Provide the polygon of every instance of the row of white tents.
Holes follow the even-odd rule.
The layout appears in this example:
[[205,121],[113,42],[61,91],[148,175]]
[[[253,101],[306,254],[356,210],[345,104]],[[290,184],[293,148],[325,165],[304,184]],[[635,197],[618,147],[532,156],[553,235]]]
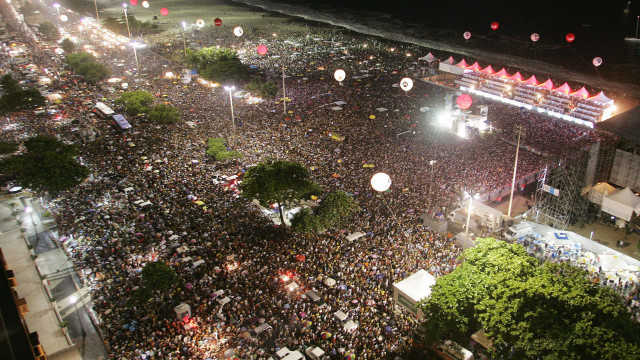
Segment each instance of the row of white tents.
[[640,197],[635,194],[629,187],[618,189],[605,182],[601,182],[591,187],[588,191],[588,199],[593,203],[600,205],[602,211],[623,220],[628,221],[635,215],[640,215]]

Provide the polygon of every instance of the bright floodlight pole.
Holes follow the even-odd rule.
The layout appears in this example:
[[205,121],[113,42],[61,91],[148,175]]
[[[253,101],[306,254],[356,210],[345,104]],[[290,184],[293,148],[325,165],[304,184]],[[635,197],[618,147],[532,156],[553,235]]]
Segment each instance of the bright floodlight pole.
[[638,37],[638,27],[640,20],[640,16],[637,17],[636,32],[636,40]]
[[187,52],[186,43],[186,38],[185,40],[186,34],[186,22],[184,21],[181,22],[182,28],[182,35],[183,41],[184,53],[185,57]]
[[283,92],[283,106],[285,117],[287,112],[286,108],[286,104],[287,100],[286,95],[285,80],[285,76],[284,63],[282,66],[282,74]]
[[234,110],[233,103],[232,92],[235,88],[235,86],[226,86],[223,88],[229,92],[230,104],[231,113],[232,129],[231,149],[235,149],[235,138],[236,132],[235,127]]
[[52,6],[56,8],[58,16],[59,18],[60,14],[60,4],[58,3],[53,3]]
[[466,192],[465,191],[465,195],[467,195],[469,199],[469,203],[467,219],[466,224],[466,230],[465,235],[468,236],[469,230],[470,221],[472,205],[472,201],[474,197],[478,196],[478,194],[472,195]]
[[126,22],[127,26],[128,36],[130,40],[131,38],[131,36],[129,24],[127,12],[127,5],[126,3],[122,3],[123,8]]
[[99,16],[97,4],[97,0],[94,0],[94,4],[96,13],[96,20],[99,21]]
[[522,128],[522,125],[518,125],[518,137],[516,153],[515,158],[513,174],[511,188],[508,212],[507,216],[510,217],[511,215],[513,197],[515,185],[516,176],[518,161],[518,159],[520,144]]

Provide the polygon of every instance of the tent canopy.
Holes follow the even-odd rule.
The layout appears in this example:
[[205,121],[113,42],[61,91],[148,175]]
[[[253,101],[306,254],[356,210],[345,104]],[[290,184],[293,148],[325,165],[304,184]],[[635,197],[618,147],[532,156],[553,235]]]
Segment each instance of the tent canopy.
[[537,86],[544,88],[548,90],[552,90],[554,87],[553,83],[551,79],[549,79],[543,83],[542,83]]
[[588,190],[589,195],[588,196],[590,202],[598,204],[601,204],[604,196],[611,194],[616,188],[606,182],[601,182],[594,185]]
[[502,69],[494,74],[492,75],[499,77],[505,78],[509,78],[509,75],[503,67]]
[[614,100],[609,98],[604,95],[603,91],[601,91],[601,92],[594,96],[588,99],[595,101],[605,104],[611,104],[615,101]]
[[428,54],[418,59],[421,60],[431,62],[436,60],[436,58],[430,51]]
[[566,94],[569,94],[571,91],[571,89],[569,85],[565,82],[564,84],[554,89],[556,91],[562,92]]
[[443,63],[447,64],[452,65],[456,62],[455,61],[451,55],[448,59],[443,62]]
[[462,59],[460,62],[455,65],[455,66],[463,68],[467,68],[469,66],[466,62],[465,59]]
[[488,74],[493,74],[495,72],[491,66],[492,65],[488,65],[487,67],[481,70],[481,72]]
[[586,90],[584,86],[583,87],[576,91],[570,94],[571,95],[581,97],[585,99],[589,98],[590,96],[589,92]]
[[523,80],[523,78],[520,72],[516,72],[516,73],[509,77],[508,79],[511,80],[516,80],[514,81],[522,82]]
[[477,63],[479,62],[475,62],[475,63],[469,66],[468,69],[475,71],[480,71],[481,69],[479,64]]
[[536,86],[538,85],[538,81],[535,76],[536,75],[532,75],[530,78],[524,81],[523,82],[529,85]]
[[634,211],[639,214],[640,210],[640,197],[636,196],[634,192],[628,187],[617,190],[603,197],[601,210],[612,215],[624,220],[629,221],[632,216]]
[[421,319],[423,319],[424,315],[421,310],[417,307],[417,303],[423,299],[428,298],[431,293],[431,289],[436,282],[436,278],[421,268],[420,270],[406,278],[405,279],[393,284],[393,298],[397,303],[417,316]]

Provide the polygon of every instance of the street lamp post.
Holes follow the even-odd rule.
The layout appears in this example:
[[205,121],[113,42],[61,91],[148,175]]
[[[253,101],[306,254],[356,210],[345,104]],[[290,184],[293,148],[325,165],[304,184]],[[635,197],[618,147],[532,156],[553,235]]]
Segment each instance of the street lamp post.
[[29,214],[31,221],[36,237],[36,245],[39,241],[39,236],[35,222],[32,214],[33,210],[33,208],[29,206],[28,206],[24,208],[25,212]]
[[137,54],[137,48],[144,48],[146,45],[142,43],[137,42],[133,41],[135,42],[130,42],[129,45],[133,47],[134,52],[134,56],[136,65],[136,67],[139,67],[139,64]]
[[286,98],[285,79],[285,74],[284,63],[282,66],[282,75],[283,93],[283,106],[285,117],[287,113],[286,106],[287,98]]
[[127,26],[128,36],[130,40],[131,38],[131,36],[129,24],[127,12],[127,9],[128,7],[126,3],[122,3],[123,8],[126,22]]
[[638,39],[638,26],[640,22],[640,16],[637,17],[636,32],[636,39]]
[[434,160],[430,160],[429,163],[431,166],[431,170],[429,187],[428,200],[428,207],[427,211],[430,211],[431,209],[432,193],[433,182],[434,172],[434,164],[438,161]]
[[97,0],[94,0],[94,4],[96,13],[96,20],[99,21],[99,16],[97,4]]
[[235,149],[235,138],[236,132],[235,128],[234,109],[233,104],[232,91],[235,90],[235,86],[226,86],[223,88],[229,92],[230,106],[231,113],[232,129],[231,149]]
[[52,6],[56,8],[58,16],[59,18],[60,14],[60,4],[58,3],[53,3]]
[[508,212],[507,216],[510,217],[511,215],[513,197],[515,185],[516,175],[517,171],[518,159],[520,144],[522,129],[522,125],[518,125],[518,134],[517,147],[515,157],[513,174],[511,188]]
[[186,56],[187,50],[186,45],[186,41],[185,36],[186,38],[186,22],[184,21],[181,22],[182,28],[182,35],[184,51],[184,55]]
[[472,202],[473,198],[476,198],[480,195],[477,193],[473,196],[469,193],[465,192],[465,196],[469,198],[469,202],[467,218],[466,223],[465,235],[468,236],[470,223],[471,212],[472,206]]

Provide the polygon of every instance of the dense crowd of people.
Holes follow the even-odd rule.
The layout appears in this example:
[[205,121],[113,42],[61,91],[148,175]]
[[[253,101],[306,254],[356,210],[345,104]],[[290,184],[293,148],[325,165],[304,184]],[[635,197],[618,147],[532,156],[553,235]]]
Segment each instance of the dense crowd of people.
[[[410,350],[417,318],[397,307],[392,298],[393,284],[422,268],[438,277],[451,272],[459,262],[460,249],[452,239],[421,225],[420,214],[451,209],[465,190],[484,193],[509,188],[515,152],[513,141],[515,124],[527,126],[526,144],[537,151],[520,151],[519,178],[546,165],[545,153],[563,153],[589,145],[598,136],[590,130],[493,103],[488,118],[500,132],[471,140],[458,138],[447,130],[436,127],[435,114],[444,107],[445,89],[417,81],[407,94],[396,86],[401,77],[421,74],[422,66],[414,61],[420,49],[309,26],[308,32],[244,38],[217,32],[218,41],[204,33],[191,39],[202,45],[234,45],[243,60],[277,83],[284,65],[286,74],[287,114],[283,114],[281,100],[248,103],[235,93],[236,138],[232,139],[229,96],[222,88],[166,78],[165,72],[181,73],[182,66],[169,62],[162,52],[166,38],[137,53],[141,69],[134,69],[134,54],[117,46],[105,46],[94,32],[71,31],[81,45],[92,45],[100,61],[111,68],[114,77],[126,77],[130,88],[146,91],[180,109],[183,121],[175,125],[154,125],[143,118],[131,117],[132,132],[120,133],[90,111],[97,99],[109,103],[121,94],[106,84],[89,84],[65,71],[60,62],[47,63],[52,89],[64,96],[55,113],[38,119],[29,112],[9,114],[1,139],[15,142],[36,134],[49,134],[78,143],[82,161],[93,171],[90,180],[50,202],[60,237],[77,265],[88,272],[93,302],[114,359],[201,359],[235,356],[244,359],[266,359],[285,346],[293,350],[317,345],[337,359],[351,353],[362,359],[394,359]],[[242,174],[234,161],[218,164],[205,154],[205,141],[212,137],[226,137],[242,155],[240,168],[271,158],[298,162],[311,169],[312,178],[327,191],[342,190],[353,196],[363,209],[349,221],[318,235],[293,234],[286,226],[277,226],[250,201],[237,197],[229,184],[216,182],[219,175]],[[150,261],[163,261],[176,270],[181,282],[168,293],[156,293],[148,303],[131,300],[142,285],[140,271]],[[392,177],[392,191],[379,194],[368,185],[372,174],[383,171]],[[77,123],[95,126],[101,134],[95,142],[82,143],[74,133]],[[332,314],[340,309],[359,326],[347,332]],[[187,323],[172,311],[181,302],[190,305],[192,317]],[[279,277],[285,273],[301,286],[296,292],[287,290]],[[319,293],[325,306],[309,301],[303,293],[309,288]],[[349,75],[342,85],[333,79],[333,70],[343,68]],[[261,57],[254,51],[258,43],[267,45],[270,54]],[[359,230],[367,235],[350,243],[344,236]],[[273,327],[264,334],[251,331],[265,322]],[[20,75],[20,66],[5,63],[7,71]],[[139,199],[152,204],[141,208]],[[336,281],[327,286],[327,277]]]

